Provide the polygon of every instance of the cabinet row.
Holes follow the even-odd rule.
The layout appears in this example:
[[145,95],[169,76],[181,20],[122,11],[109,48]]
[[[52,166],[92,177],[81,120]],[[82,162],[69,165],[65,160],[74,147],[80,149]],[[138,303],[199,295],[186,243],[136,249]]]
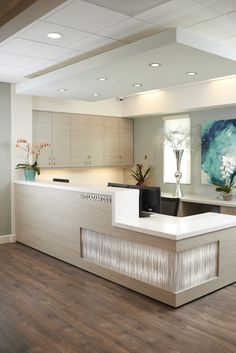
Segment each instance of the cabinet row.
[[40,167],[70,167],[93,166],[125,166],[133,164],[133,120],[129,119],[108,117],[80,115],[76,114],[48,112],[44,111],[33,111],[33,143],[47,142],[52,146],[45,148],[39,158],[39,163]]

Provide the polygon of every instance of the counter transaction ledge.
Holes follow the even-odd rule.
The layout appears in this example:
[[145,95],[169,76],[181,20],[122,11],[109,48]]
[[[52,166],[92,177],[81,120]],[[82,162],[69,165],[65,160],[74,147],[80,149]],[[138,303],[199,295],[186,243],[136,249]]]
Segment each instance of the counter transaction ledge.
[[24,244],[126,287],[175,307],[179,306],[232,283],[236,281],[236,216],[216,213],[206,213],[183,217],[176,217],[159,214],[155,214],[148,218],[138,218],[139,190],[101,187],[80,187],[58,183],[47,183],[19,181],[15,183],[16,227],[16,240]]

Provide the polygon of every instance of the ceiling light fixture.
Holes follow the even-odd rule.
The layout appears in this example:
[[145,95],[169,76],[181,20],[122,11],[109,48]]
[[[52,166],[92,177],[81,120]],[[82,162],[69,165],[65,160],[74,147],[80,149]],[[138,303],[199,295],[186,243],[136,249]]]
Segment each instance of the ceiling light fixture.
[[93,95],[91,96],[100,96],[101,94],[97,92],[95,92],[91,94]]
[[58,92],[66,92],[68,90],[65,88],[62,88],[58,89]]
[[50,32],[52,33],[48,33],[47,36],[48,38],[53,39],[60,39],[62,36],[62,34],[55,32]]
[[155,67],[153,68],[158,67],[159,67],[162,65],[159,63],[150,63],[149,66],[151,67]]
[[100,77],[96,79],[99,81],[106,81],[108,79],[105,77]]
[[197,72],[186,72],[186,75],[191,76],[197,75]]
[[140,83],[135,83],[133,84],[132,85],[132,86],[137,87],[141,87],[143,85]]

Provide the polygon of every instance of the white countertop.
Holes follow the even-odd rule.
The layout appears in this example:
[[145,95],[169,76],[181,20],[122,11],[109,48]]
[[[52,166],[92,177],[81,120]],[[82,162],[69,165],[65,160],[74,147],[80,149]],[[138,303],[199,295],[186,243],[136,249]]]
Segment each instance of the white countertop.
[[[87,193],[92,193],[112,196],[113,218],[112,225],[121,228],[165,238],[176,240],[183,239],[216,231],[232,227],[236,227],[236,216],[214,213],[206,213],[183,217],[176,217],[159,214],[154,214],[147,218],[138,218],[138,190],[95,186],[80,186],[71,184],[50,182],[35,182],[17,181],[16,184],[57,189]],[[236,207],[236,201],[226,201],[214,199],[214,197],[194,196],[186,196],[181,199],[183,201],[205,203],[219,205],[224,205]]]
[[[182,202],[189,202],[206,204],[222,206],[235,207],[236,207],[236,200],[233,196],[233,199],[230,201],[224,201],[220,196],[212,196],[194,195],[184,195],[181,199]],[[217,194],[219,195],[219,193]]]
[[216,231],[232,227],[236,227],[236,216],[234,216],[216,213],[204,213],[185,217],[175,217],[161,214],[157,214],[153,215],[149,218],[127,219],[114,223],[114,225],[121,228],[143,233],[175,240],[179,240]]

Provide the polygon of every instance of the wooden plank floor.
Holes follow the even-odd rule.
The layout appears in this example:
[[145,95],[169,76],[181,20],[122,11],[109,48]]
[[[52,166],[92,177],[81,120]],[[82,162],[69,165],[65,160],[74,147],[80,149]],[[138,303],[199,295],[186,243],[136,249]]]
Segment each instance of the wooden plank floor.
[[15,244],[0,245],[0,353],[178,353],[236,353],[236,284],[227,287],[177,309],[172,308],[86,272],[22,245]]

